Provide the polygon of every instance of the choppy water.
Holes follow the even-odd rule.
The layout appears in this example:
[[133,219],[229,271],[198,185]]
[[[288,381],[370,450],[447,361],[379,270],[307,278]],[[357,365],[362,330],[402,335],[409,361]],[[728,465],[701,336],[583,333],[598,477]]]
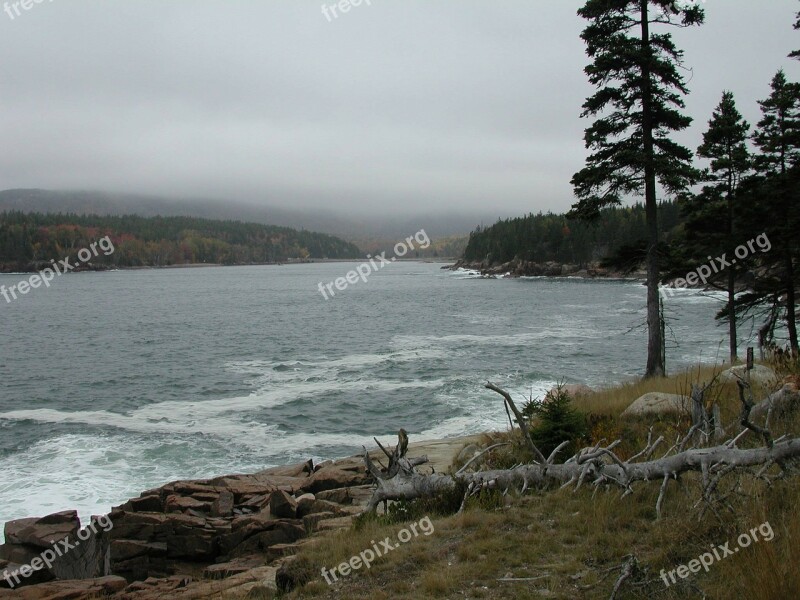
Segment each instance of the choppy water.
[[[645,322],[645,289],[635,282],[530,279],[486,280],[423,263],[396,263],[325,301],[316,286],[344,275],[355,262],[291,266],[155,270],[75,274],[57,279],[50,289],[37,289],[8,305],[0,297],[0,322],[4,332],[0,359],[0,521],[72,508],[79,509],[82,517],[100,513],[146,489],[172,480],[250,471],[301,460],[351,455],[375,435],[389,437],[402,425],[414,440],[452,436],[505,427],[505,414],[496,396],[481,387],[490,379],[518,394],[541,395],[559,379],[602,386],[642,373],[644,365],[645,331],[632,328]],[[668,304],[673,335],[681,344],[668,350],[668,369],[725,356],[725,331],[712,323],[718,300],[683,289]],[[24,276],[1,275],[0,284],[13,285]]]

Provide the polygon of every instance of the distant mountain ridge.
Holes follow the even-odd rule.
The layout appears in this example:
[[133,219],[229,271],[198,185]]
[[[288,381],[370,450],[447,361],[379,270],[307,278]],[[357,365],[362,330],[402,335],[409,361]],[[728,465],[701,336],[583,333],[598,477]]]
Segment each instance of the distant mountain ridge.
[[288,209],[245,202],[199,198],[179,200],[154,196],[93,191],[77,191],[33,189],[9,189],[0,192],[0,212],[7,211],[109,215],[135,214],[143,217],[162,216],[184,216],[213,219],[234,220],[308,230],[337,236],[356,244],[366,251],[392,244],[424,228],[432,239],[439,238],[465,237],[479,225],[493,223],[503,215],[493,214],[489,211],[485,214],[457,212],[408,217],[386,216],[377,205],[373,214],[363,213],[349,214],[344,210],[338,212],[330,209]]

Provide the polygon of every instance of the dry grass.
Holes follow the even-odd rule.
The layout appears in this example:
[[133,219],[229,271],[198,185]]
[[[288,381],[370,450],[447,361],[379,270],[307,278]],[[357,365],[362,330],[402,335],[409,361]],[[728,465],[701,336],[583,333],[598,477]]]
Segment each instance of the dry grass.
[[[634,495],[621,499],[618,490],[601,491],[594,496],[587,485],[579,491],[551,489],[534,491],[521,498],[512,492],[505,498],[488,496],[471,504],[463,514],[432,519],[436,530],[431,536],[421,535],[376,560],[370,569],[360,569],[328,586],[319,569],[335,567],[388,536],[395,540],[402,523],[391,525],[372,520],[353,530],[330,534],[319,544],[302,551],[301,559],[308,564],[313,581],[287,598],[368,598],[373,599],[418,598],[566,598],[607,599],[626,556],[635,555],[641,568],[634,578],[624,585],[618,599],[661,598],[666,600],[696,598],[779,600],[796,597],[800,586],[800,510],[800,489],[795,478],[774,481],[771,486],[747,477],[729,476],[720,489],[730,493],[727,504],[699,519],[699,508],[693,507],[700,496],[699,475],[689,473],[668,489],[662,521],[654,520],[659,484],[639,484]],[[684,416],[620,419],[618,415],[639,395],[653,391],[685,393],[693,382],[711,380],[715,369],[698,369],[668,379],[630,383],[579,401],[576,408],[596,415],[592,435],[610,438],[619,433],[625,440],[623,453],[641,449],[650,426],[667,437],[668,445],[690,425]],[[728,541],[735,548],[738,536],[767,521],[773,528],[775,539],[757,543],[667,588],[659,576],[661,569],[669,571]],[[735,418],[739,409],[735,386],[716,386],[711,392],[723,407],[724,419]],[[514,460],[515,445],[501,450],[491,460],[493,464]],[[776,428],[775,434],[800,431],[800,416]],[[497,439],[495,434],[483,440],[487,444]],[[500,581],[511,577],[523,581]]]
[[[723,370],[728,367],[699,366],[690,370],[678,373],[665,378],[641,380],[636,380],[617,386],[599,391],[591,395],[579,397],[574,403],[575,407],[584,412],[617,417],[639,397],[650,392],[657,392],[690,396],[692,384],[703,385],[712,381]],[[736,384],[724,384],[716,383],[709,392],[709,397],[722,399],[723,408],[739,408]],[[763,394],[775,391],[774,389],[766,389],[758,385],[754,385],[754,391],[757,397],[761,398]]]

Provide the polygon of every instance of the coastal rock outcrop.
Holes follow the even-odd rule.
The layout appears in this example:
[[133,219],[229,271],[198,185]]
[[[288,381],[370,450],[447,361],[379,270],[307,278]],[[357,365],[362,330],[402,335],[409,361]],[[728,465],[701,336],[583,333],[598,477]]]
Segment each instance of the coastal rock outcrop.
[[477,271],[486,277],[570,277],[593,278],[621,278],[626,277],[643,279],[646,274],[637,272],[626,274],[601,267],[598,263],[587,265],[564,264],[552,261],[544,262],[538,262],[516,259],[502,263],[498,263],[486,260],[482,261],[466,261],[462,259],[450,266],[444,268],[452,270],[464,269]]
[[[276,572],[300,546],[317,542],[310,534],[349,527],[355,515],[361,513],[372,495],[372,486],[361,456],[314,465],[311,461],[248,474],[232,475],[205,480],[180,481],[147,491],[115,508],[103,518],[110,527],[93,536],[95,543],[81,542],[85,550],[74,548],[63,555],[70,570],[42,570],[37,577],[21,578],[14,590],[0,588],[0,598],[92,600],[109,596],[121,600],[143,600],[219,598],[240,598],[255,594],[277,592]],[[4,568],[16,569],[36,558],[53,536],[71,539],[81,532],[77,514],[70,511],[38,519],[23,519],[6,524],[6,544],[0,547],[0,586]],[[427,443],[434,464],[444,471],[451,463],[456,450],[464,444],[459,439]]]
[[0,587],[15,588],[55,580],[89,579],[106,576],[110,573],[110,559],[108,527],[111,523],[103,518],[93,518],[88,527],[82,528],[76,511],[65,511],[38,518],[25,518],[7,522],[4,527],[5,544],[0,545]]

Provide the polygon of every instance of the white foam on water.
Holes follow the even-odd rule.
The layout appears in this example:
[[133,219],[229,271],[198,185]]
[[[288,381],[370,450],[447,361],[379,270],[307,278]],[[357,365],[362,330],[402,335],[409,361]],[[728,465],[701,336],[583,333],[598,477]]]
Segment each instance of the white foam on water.
[[431,348],[392,351],[385,354],[356,354],[337,359],[322,358],[299,361],[250,361],[232,362],[225,365],[232,371],[250,376],[249,384],[256,390],[250,395],[200,401],[169,401],[143,406],[126,414],[108,411],[69,411],[53,409],[27,409],[0,413],[0,420],[29,420],[37,422],[111,427],[141,433],[192,434],[205,434],[234,439],[244,435],[255,444],[270,438],[275,426],[251,422],[246,414],[300,400],[334,394],[367,390],[376,394],[408,389],[435,389],[443,384],[445,380],[419,381],[403,381],[373,378],[364,379],[370,369],[382,364],[436,359],[444,355],[443,351]]
[[483,277],[479,271],[472,269],[459,268],[455,270],[447,270],[445,276],[451,277],[457,279],[479,279]]
[[324,357],[291,361],[262,361],[258,360],[230,362],[225,365],[232,372],[252,376],[248,383],[257,388],[264,388],[274,383],[305,382],[312,379],[337,379],[341,371],[356,371],[391,363],[407,363],[422,360],[444,359],[446,355],[441,349],[429,348],[421,348],[377,354],[352,354],[339,359],[329,359]]
[[375,380],[368,381],[323,381],[311,383],[294,383],[288,386],[262,391],[249,396],[203,401],[180,402],[170,401],[145,406],[124,415],[107,411],[84,411],[72,412],[53,409],[35,409],[12,411],[0,414],[0,419],[11,420],[30,420],[38,422],[112,427],[141,433],[206,434],[231,439],[246,436],[250,443],[260,443],[274,431],[274,426],[256,423],[234,417],[233,413],[250,413],[298,399],[340,392],[368,391],[378,393],[410,389],[435,389],[443,384],[445,380],[419,381]]
[[444,336],[400,335],[392,337],[392,346],[403,349],[426,348],[436,348],[451,349],[455,346],[471,346],[531,347],[537,341],[552,339],[595,339],[607,337],[606,333],[581,324],[578,319],[563,317],[564,326],[555,326],[536,331],[502,335],[481,335],[465,334]]
[[[437,393],[436,399],[449,405],[456,409],[460,408],[468,410],[469,414],[451,418],[421,432],[414,437],[414,441],[430,440],[474,434],[489,431],[505,431],[508,427],[507,415],[503,407],[504,400],[494,392],[487,390],[482,386],[476,386],[476,391],[466,395]],[[551,389],[556,386],[557,382],[548,380],[538,380],[528,383],[512,380],[508,381],[509,375],[497,375],[494,379],[499,386],[508,391],[520,411],[524,403],[531,397],[541,399]]]
[[20,518],[45,515],[69,509],[78,510],[82,523],[88,522],[90,516],[108,513],[112,507],[140,494],[144,490],[179,479],[205,478],[238,470],[255,471],[271,466],[254,460],[240,459],[234,468],[230,463],[230,457],[208,446],[202,437],[188,442],[166,438],[160,442],[134,435],[105,435],[77,434],[59,436],[36,443],[27,450],[0,459],[0,497],[4,499],[0,509],[0,522]]
[[666,302],[676,301],[682,304],[692,305],[693,304],[707,304],[712,303],[714,304],[727,301],[727,292],[716,290],[707,290],[692,288],[672,288],[668,286],[662,286],[659,291]]

